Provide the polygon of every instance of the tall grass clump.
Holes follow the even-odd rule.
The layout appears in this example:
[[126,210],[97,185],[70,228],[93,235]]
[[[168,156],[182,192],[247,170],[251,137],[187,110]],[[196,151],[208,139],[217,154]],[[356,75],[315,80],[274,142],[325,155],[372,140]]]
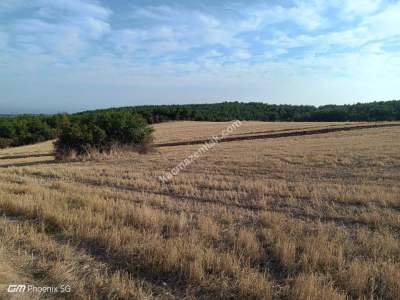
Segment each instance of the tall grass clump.
[[150,148],[153,130],[141,116],[127,112],[121,111],[110,111],[106,112],[95,112],[72,118],[67,122],[65,122],[59,133],[59,138],[55,143],[55,150],[57,159],[67,159],[72,157],[89,155],[95,153],[109,153],[115,149],[128,148],[142,153],[147,152]]

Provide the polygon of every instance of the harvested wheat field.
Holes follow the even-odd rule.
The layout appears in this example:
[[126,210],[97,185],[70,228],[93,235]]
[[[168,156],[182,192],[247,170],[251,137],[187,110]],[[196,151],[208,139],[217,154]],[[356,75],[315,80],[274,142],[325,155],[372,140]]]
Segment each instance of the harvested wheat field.
[[[172,122],[154,124],[155,132],[155,139],[156,143],[181,142],[209,138],[213,135],[218,135],[233,122],[207,122],[185,121],[176,121]],[[234,136],[257,135],[265,133],[272,133],[324,128],[330,128],[368,124],[367,122],[349,122],[345,123],[341,122],[299,122],[295,123],[291,122],[272,122],[246,121],[230,135]]]
[[[84,299],[344,299],[400,299],[400,127],[383,127],[301,136],[226,142],[216,146],[167,183],[162,183],[158,177],[169,171],[198,149],[201,145],[190,145],[156,148],[152,153],[141,155],[133,153],[97,161],[55,162],[51,155],[51,143],[11,150],[0,151],[0,299],[14,296],[4,292],[11,280],[43,286],[71,285],[70,293],[39,294],[39,298]],[[156,142],[183,141],[218,134],[228,123],[175,122],[156,125]],[[345,125],[338,123],[277,123],[245,122],[235,135],[278,130],[294,130]]]

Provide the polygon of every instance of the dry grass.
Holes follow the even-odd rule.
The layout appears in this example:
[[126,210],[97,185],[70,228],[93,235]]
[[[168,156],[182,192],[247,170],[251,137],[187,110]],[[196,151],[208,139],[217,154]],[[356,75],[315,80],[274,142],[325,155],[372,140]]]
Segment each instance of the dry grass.
[[[185,121],[176,121],[172,122],[160,123],[152,125],[155,129],[155,143],[172,142],[179,142],[200,139],[207,139],[214,135],[220,135],[222,131],[232,124],[232,122],[207,122]],[[353,122],[346,123],[340,122],[321,122],[317,123],[313,122],[300,122],[296,123],[292,122],[272,122],[250,121],[242,121],[241,126],[234,131],[230,136],[248,135],[250,134],[255,135],[268,132],[289,131],[303,129],[321,128],[348,125],[364,124],[365,123]]]
[[31,145],[22,146],[18,147],[14,147],[2,149],[0,149],[0,158],[7,155],[12,155],[25,154],[29,155],[30,154],[34,154],[48,152],[53,150],[53,146],[54,140],[50,140],[52,141],[48,141]]
[[[400,151],[400,128],[379,128],[301,137],[235,142],[220,144],[167,184],[161,184],[157,177],[172,168],[199,146],[167,147],[146,155],[134,155],[106,160],[59,163],[46,162],[0,169],[0,251],[4,258],[0,260],[0,284],[7,285],[12,280],[25,280],[45,285],[71,284],[72,290],[69,299],[192,299],[197,298],[276,299],[400,299],[400,293]],[[197,138],[195,127],[213,128],[211,123],[184,122],[188,127],[187,137],[175,123],[157,125],[156,134],[173,139]],[[270,125],[250,122],[251,131],[263,130]],[[227,126],[218,122],[213,129],[217,132]],[[275,130],[283,129],[290,125],[275,123]]]
[[9,166],[18,165],[22,166],[37,163],[37,164],[53,162],[55,157],[52,155],[53,149],[53,145],[54,141],[48,141],[36,144],[10,148],[0,149],[0,167],[4,167]]
[[[22,283],[29,282],[33,283],[35,282],[31,277],[27,277],[23,275],[23,270],[18,270],[15,268],[18,263],[18,258],[14,255],[9,254],[2,244],[0,247],[0,299],[38,299],[37,295],[22,295],[24,294],[19,295],[11,294],[7,292],[8,284],[13,283]],[[10,263],[11,260],[13,260],[13,264]]]

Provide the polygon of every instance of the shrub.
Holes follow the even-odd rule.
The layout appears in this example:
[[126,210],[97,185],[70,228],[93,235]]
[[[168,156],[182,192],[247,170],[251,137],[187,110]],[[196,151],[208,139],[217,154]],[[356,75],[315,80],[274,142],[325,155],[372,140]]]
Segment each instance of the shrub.
[[93,150],[101,153],[108,152],[117,147],[123,147],[128,146],[142,152],[148,149],[148,145],[152,142],[152,134],[153,130],[141,116],[127,112],[122,111],[118,112],[109,111],[107,112],[96,112],[73,118],[68,122],[64,122],[59,134],[59,139],[55,142],[56,154],[58,158],[65,158],[74,154],[78,156],[88,154]]
[[10,147],[12,144],[12,139],[4,138],[0,137],[0,149]]

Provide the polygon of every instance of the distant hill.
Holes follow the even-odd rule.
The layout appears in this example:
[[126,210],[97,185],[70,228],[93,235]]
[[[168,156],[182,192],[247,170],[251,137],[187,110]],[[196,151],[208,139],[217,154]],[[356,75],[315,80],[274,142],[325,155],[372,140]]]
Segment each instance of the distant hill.
[[318,107],[306,105],[279,105],[253,102],[249,103],[233,102],[227,102],[211,104],[165,105],[156,105],[114,108],[81,112],[76,114],[40,115],[19,115],[15,116],[1,115],[0,122],[0,148],[29,144],[56,138],[62,125],[93,114],[105,114],[115,111],[123,111],[140,115],[150,123],[157,123],[166,121],[183,120],[208,121],[250,120],[265,121],[303,121],[315,122],[368,121],[400,121],[400,100],[366,103],[360,103],[349,105],[327,105]]

